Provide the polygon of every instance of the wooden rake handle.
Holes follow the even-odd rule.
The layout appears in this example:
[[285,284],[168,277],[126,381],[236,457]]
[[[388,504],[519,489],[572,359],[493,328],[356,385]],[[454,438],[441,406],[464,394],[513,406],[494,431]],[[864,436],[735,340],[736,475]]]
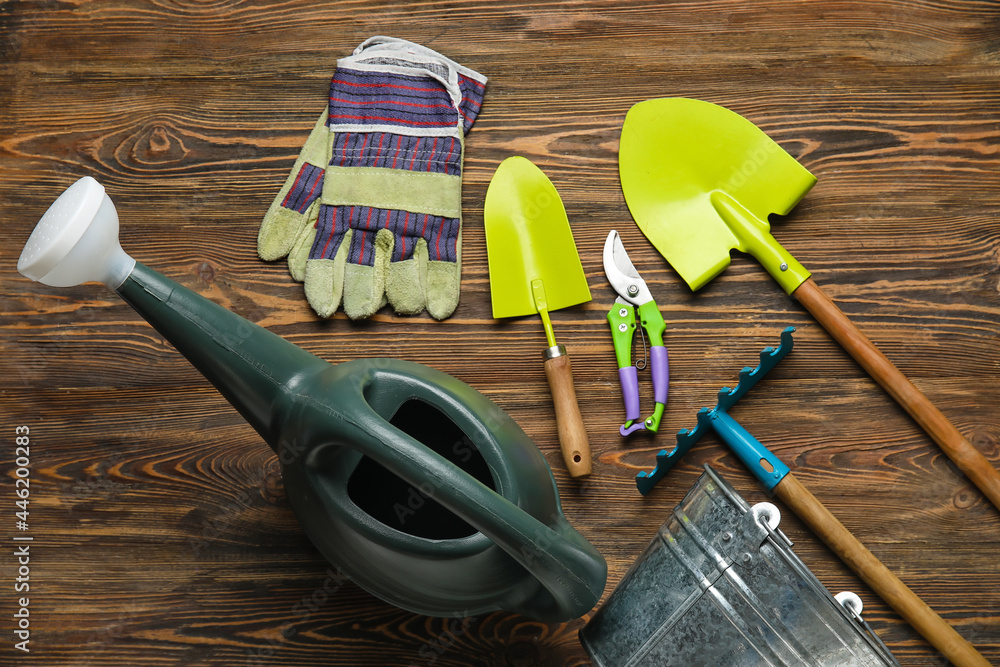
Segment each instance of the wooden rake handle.
[[915,420],[935,441],[945,453],[970,480],[977,486],[996,508],[1000,510],[1000,472],[957,429],[892,363],[850,320],[813,280],[809,277],[792,294],[843,347]]
[[562,344],[548,348],[546,352],[544,366],[554,403],[559,441],[565,465],[571,476],[575,478],[590,475],[592,471],[591,456],[588,438],[582,419],[575,391],[570,362]]
[[787,474],[772,490],[788,506],[856,573],[888,604],[932,645],[958,667],[989,667],[990,663],[966,640],[960,635],[897,577],[875,556],[818,500],[791,474]]

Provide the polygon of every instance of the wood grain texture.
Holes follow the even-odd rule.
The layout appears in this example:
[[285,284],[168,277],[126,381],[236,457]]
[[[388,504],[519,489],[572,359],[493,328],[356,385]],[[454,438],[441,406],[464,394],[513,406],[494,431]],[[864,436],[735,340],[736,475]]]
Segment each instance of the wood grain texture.
[[[0,321],[2,448],[0,533],[8,545],[14,532],[14,427],[32,428],[32,653],[13,652],[11,628],[16,567],[7,546],[0,550],[0,663],[48,665],[306,665],[480,667],[581,666],[589,663],[575,635],[586,619],[549,625],[502,613],[457,622],[400,612],[337,577],[297,529],[271,451],[194,369],[114,295],[96,285],[57,290],[29,282],[15,273],[17,255],[35,221],[61,189],[84,174],[102,180],[120,211],[123,245],[140,261],[330,361],[389,355],[434,366],[472,384],[507,410],[536,442],[554,471],[567,517],[609,560],[609,593],[708,462],[753,503],[765,496],[715,436],[705,436],[649,497],[639,497],[632,479],[726,385],[789,325],[797,326],[795,351],[734,409],[734,416],[794,469],[795,475],[881,560],[990,661],[1000,665],[1000,516],[906,413],[750,258],[742,257],[704,289],[693,295],[633,225],[617,178],[620,126],[630,105],[651,97],[688,96],[722,104],[754,121],[819,178],[815,188],[772,232],[855,323],[993,464],[1000,461],[1000,8],[990,1],[922,0],[615,2],[262,2],[258,0],[37,2],[0,3]],[[375,33],[421,42],[490,77],[484,107],[465,145],[462,303],[444,323],[382,311],[368,321],[317,320],[283,263],[264,264],[254,253],[258,224],[320,112],[335,60]],[[516,153],[535,161],[556,185],[566,207],[594,300],[553,314],[561,340],[573,354],[575,388],[593,453],[594,474],[572,481],[562,465],[548,385],[537,354],[546,344],[538,318],[492,319],[481,211],[489,179],[501,160]],[[622,439],[616,431],[624,415],[606,314],[614,298],[601,268],[601,248],[614,227],[664,313],[673,386],[659,436]],[[800,556],[831,591],[853,589],[864,599],[867,619],[904,665],[941,666],[946,662],[852,573],[784,507],[782,524]],[[652,383],[640,379],[644,412],[652,408]]]
[[924,430],[958,468],[996,508],[1000,511],[1000,471],[977,449],[967,440],[939,409],[902,374],[892,363],[839,309],[809,277],[791,295],[810,312],[814,318],[859,364]]
[[862,544],[858,541],[848,529],[789,472],[773,489],[774,493],[849,567],[885,602],[890,606],[944,656],[954,664],[961,667],[989,667],[990,663],[964,638],[932,609]]

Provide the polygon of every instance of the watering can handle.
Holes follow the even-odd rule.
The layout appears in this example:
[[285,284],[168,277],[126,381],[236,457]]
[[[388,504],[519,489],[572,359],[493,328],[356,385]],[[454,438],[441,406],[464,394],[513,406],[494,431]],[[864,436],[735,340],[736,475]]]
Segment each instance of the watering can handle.
[[[394,377],[392,366],[378,366],[373,374],[345,375],[335,405],[315,400],[322,392],[323,374],[333,366],[271,332],[198,295],[139,263],[117,292],[201,371],[280,456],[280,436],[288,419],[297,421],[303,443],[329,441],[332,436],[371,458],[415,488],[433,487],[433,498],[473,526],[510,555],[550,593],[549,608],[562,612],[551,614],[566,619],[584,614],[600,596],[606,577],[606,564],[593,547],[564,520],[556,500],[548,525],[481,483],[462,469],[391,424],[373,409],[366,395],[367,383],[376,375],[404,385],[405,394],[432,394],[457,406],[462,401],[450,395],[450,382],[422,379],[404,371]],[[274,408],[299,404],[313,411],[309,417]],[[477,430],[488,428],[479,418],[465,417]],[[484,414],[496,406],[489,404],[468,412]],[[298,457],[321,466],[322,456]],[[311,380],[322,384],[310,389]]]
[[804,281],[792,294],[827,331],[914,419],[935,441],[964,474],[978,487],[994,506],[1000,509],[1000,472],[960,432],[903,374],[851,321],[811,278]]
[[[549,526],[487,487],[455,464],[389,423],[372,410],[363,396],[364,388],[358,384],[358,394],[351,399],[356,405],[343,410],[343,420],[358,430],[349,438],[358,449],[407,482],[423,489],[430,485],[433,499],[463,519],[501,548],[538,580],[551,595],[555,605],[584,614],[588,609],[579,609],[581,600],[599,598],[603,590],[595,590],[592,582],[600,580],[602,589],[607,565],[589,543],[573,529],[558,510],[552,516]],[[595,574],[595,568],[605,570]]]

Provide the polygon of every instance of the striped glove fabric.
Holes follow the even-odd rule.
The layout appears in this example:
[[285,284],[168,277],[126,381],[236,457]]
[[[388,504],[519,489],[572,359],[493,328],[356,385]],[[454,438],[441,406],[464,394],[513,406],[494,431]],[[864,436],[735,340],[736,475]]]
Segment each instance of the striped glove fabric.
[[458,304],[460,280],[461,184],[464,138],[479,112],[487,78],[424,47],[407,41],[375,36],[361,44],[350,57],[340,59],[330,85],[329,105],[314,127],[287,180],[269,208],[258,234],[258,255],[267,262],[287,256],[290,272],[295,279],[303,282],[307,301],[320,316],[329,317],[341,306],[351,319],[367,318],[388,302],[400,315],[426,311],[437,320],[450,316]]

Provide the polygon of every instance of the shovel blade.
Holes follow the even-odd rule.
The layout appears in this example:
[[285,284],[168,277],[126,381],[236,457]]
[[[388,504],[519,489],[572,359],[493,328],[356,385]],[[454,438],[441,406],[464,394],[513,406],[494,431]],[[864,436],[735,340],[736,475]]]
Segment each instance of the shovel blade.
[[705,101],[682,98],[665,98],[641,102],[630,108],[622,129],[619,159],[620,178],[628,207],[638,226],[693,290],[701,288],[730,264],[730,250],[749,251],[745,232],[729,223],[725,212],[734,209],[733,202],[752,217],[765,236],[769,239],[769,214],[786,215],[814,185],[817,179],[754,124],[728,109]]
[[488,258],[493,317],[500,318],[529,315],[545,310],[555,310],[589,301],[591,296],[564,207],[554,186],[540,169],[524,157],[510,157],[500,164],[489,185],[484,206],[484,219]]

